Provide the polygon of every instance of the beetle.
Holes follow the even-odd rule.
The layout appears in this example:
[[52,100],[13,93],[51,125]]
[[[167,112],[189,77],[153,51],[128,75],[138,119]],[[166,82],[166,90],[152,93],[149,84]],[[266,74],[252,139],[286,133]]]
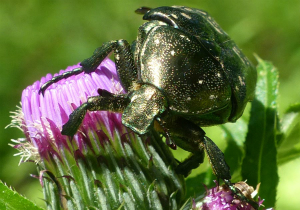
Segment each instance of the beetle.
[[76,133],[87,111],[106,110],[116,112],[122,112],[122,123],[139,135],[145,134],[154,128],[165,135],[167,145],[174,149],[178,146],[192,153],[190,157],[177,166],[176,171],[187,176],[191,170],[198,167],[203,161],[205,151],[210,161],[214,173],[217,177],[223,179],[229,186],[231,177],[229,167],[224,159],[224,155],[214,142],[207,136],[201,127],[222,124],[229,122],[234,122],[242,115],[247,103],[253,99],[256,83],[257,72],[252,64],[236,45],[207,12],[198,9],[181,6],[165,6],[152,9],[143,6],[135,11],[143,15],[143,19],[148,21],[139,27],[137,39],[131,45],[125,40],[118,40],[106,42],[100,47],[96,49],[93,55],[81,62],[81,67],[53,78],[41,87],[40,94],[44,92],[50,85],[58,81],[83,72],[92,73],[104,59],[113,52],[115,56],[116,69],[122,84],[127,93],[117,95],[104,90],[99,90],[99,96],[90,97],[87,102],[78,107],[70,116],[68,122],[63,126],[62,134],[72,136]]

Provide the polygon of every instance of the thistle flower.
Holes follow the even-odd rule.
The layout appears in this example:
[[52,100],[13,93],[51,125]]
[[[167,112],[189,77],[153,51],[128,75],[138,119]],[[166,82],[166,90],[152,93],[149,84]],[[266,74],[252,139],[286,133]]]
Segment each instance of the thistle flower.
[[[219,186],[217,183],[216,187],[211,188],[206,190],[206,196],[202,197],[200,202],[194,203],[193,208],[193,210],[248,210],[253,210],[255,209],[251,204],[241,200],[235,193],[231,191],[229,187],[225,185]],[[246,182],[238,182],[233,185],[249,200],[252,200],[254,204],[255,202],[253,199],[257,194],[258,189],[254,190],[253,186],[249,186]],[[258,199],[260,200],[257,202],[258,207],[262,206],[263,200]],[[268,209],[272,210],[272,208]]]
[[[177,209],[183,200],[185,188],[182,176],[176,174],[173,170],[177,164],[171,153],[157,133],[153,132],[146,136],[138,136],[121,124],[121,113],[112,113],[105,111],[96,111],[87,113],[79,130],[72,139],[61,134],[62,125],[66,123],[70,114],[91,96],[96,96],[99,88],[104,89],[115,94],[124,93],[117,75],[114,63],[106,58],[94,73],[88,74],[83,73],[60,81],[50,86],[45,92],[44,96],[38,93],[41,85],[52,78],[50,74],[25,89],[22,94],[22,107],[16,112],[11,125],[20,128],[26,136],[14,141],[14,147],[20,151],[21,161],[33,160],[38,165],[40,182],[43,188],[44,198],[49,209],[117,209],[123,206],[127,209]],[[63,70],[59,74],[80,67],[76,65]]]

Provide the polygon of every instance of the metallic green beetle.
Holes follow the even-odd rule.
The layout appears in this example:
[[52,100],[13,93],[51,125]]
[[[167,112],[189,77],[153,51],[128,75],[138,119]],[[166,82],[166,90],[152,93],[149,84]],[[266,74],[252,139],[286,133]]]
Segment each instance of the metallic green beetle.
[[176,145],[192,153],[191,157],[178,165],[177,171],[185,175],[202,163],[205,150],[210,160],[213,170],[217,177],[222,179],[229,183],[231,178],[229,167],[226,163],[222,151],[205,134],[199,126],[209,126],[231,122],[235,122],[242,114],[247,103],[253,99],[257,74],[253,66],[236,45],[212,18],[204,11],[197,9],[180,6],[160,7],[153,9],[143,7],[137,10],[137,13],[144,14],[143,19],[150,21],[139,27],[139,33],[136,41],[131,46],[126,40],[120,40],[107,42],[97,49],[92,56],[81,63],[82,67],[54,78],[43,85],[39,92],[43,93],[47,87],[59,80],[82,72],[89,73],[95,70],[100,63],[112,52],[114,52],[117,71],[124,89],[129,93],[121,95],[115,95],[104,90],[99,90],[99,96],[91,97],[71,114],[69,120],[63,127],[62,134],[72,136],[77,132],[87,110],[93,111],[98,110],[107,110],[117,112],[122,112],[122,123],[138,134],[146,134],[152,127],[166,135],[167,143],[171,148],[176,148]]

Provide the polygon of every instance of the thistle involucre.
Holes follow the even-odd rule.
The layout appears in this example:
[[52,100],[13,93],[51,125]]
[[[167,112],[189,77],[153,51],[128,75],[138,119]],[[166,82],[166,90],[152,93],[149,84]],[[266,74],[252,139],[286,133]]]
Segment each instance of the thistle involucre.
[[[121,113],[113,113],[105,111],[96,111],[87,113],[79,130],[73,138],[61,135],[62,125],[66,123],[71,112],[82,103],[86,102],[88,97],[98,95],[97,89],[104,89],[115,94],[124,92],[119,82],[114,63],[106,58],[94,73],[88,74],[83,73],[60,81],[50,86],[45,92],[44,96],[38,93],[41,85],[52,78],[50,74],[25,89],[22,94],[22,108],[15,113],[12,125],[20,128],[24,133],[26,137],[14,141],[14,147],[19,150],[23,161],[32,160],[37,163],[40,173],[40,181],[42,185],[47,207],[51,209],[117,209],[123,206],[127,209],[177,209],[183,202],[185,188],[182,176],[176,174],[174,170],[176,163],[171,153],[157,133],[152,132],[145,136],[140,137],[121,124]],[[79,64],[68,68],[59,74],[80,67]]]

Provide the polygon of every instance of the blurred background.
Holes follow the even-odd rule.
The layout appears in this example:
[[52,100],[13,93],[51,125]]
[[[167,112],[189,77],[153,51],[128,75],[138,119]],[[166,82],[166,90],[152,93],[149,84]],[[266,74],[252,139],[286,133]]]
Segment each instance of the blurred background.
[[[69,66],[77,63],[90,56],[96,47],[100,47],[103,42],[118,39],[125,39],[131,42],[136,38],[138,28],[143,22],[142,17],[134,13],[134,10],[141,6],[157,7],[161,6],[182,5],[207,10],[238,45],[255,65],[254,52],[263,59],[271,61],[279,70],[280,80],[279,97],[278,102],[281,116],[290,103],[300,102],[299,84],[300,74],[300,24],[300,0],[291,0],[287,2],[280,0],[232,0],[228,1],[220,0],[206,0],[198,1],[186,0],[182,1],[150,0],[137,1],[129,0],[105,0],[77,2],[73,1],[44,1],[26,0],[18,1],[2,0],[0,4],[0,99],[1,103],[0,134],[0,180],[43,207],[43,197],[38,180],[31,178],[28,174],[36,174],[35,164],[25,162],[18,167],[19,157],[12,157],[17,151],[8,145],[11,139],[16,139],[23,136],[21,132],[14,128],[4,129],[11,121],[9,112],[16,110],[16,106],[20,104],[21,93],[24,88],[48,73],[54,73]],[[297,159],[279,167],[280,184],[278,188],[277,209],[299,209],[300,203],[298,190],[300,186],[300,160]],[[218,128],[212,128],[207,132],[220,134]]]

